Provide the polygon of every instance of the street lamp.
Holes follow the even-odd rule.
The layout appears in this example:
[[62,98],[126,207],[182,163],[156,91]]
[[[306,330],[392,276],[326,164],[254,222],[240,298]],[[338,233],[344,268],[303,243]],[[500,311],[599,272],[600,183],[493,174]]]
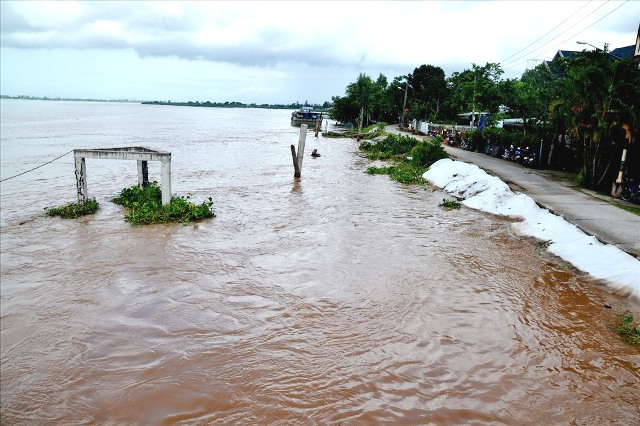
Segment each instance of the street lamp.
[[[576,41],[577,44],[586,45],[588,45],[592,47],[597,50],[603,50],[585,41]],[[620,60],[622,60],[622,58],[609,52],[605,52],[610,56],[613,58]]]

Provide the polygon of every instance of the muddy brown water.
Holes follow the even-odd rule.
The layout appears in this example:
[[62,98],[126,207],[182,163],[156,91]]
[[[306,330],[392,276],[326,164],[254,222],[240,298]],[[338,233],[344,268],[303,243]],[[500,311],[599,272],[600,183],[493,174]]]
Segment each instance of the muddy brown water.
[[[1,415],[2,425],[98,424],[102,425],[249,424],[280,425],[321,424],[630,425],[640,420],[640,349],[622,342],[612,327],[626,311],[640,317],[640,307],[544,251],[535,241],[513,234],[510,221],[468,209],[447,212],[437,206],[447,195],[429,188],[404,186],[363,172],[371,163],[358,154],[356,141],[308,137],[301,180],[294,180],[289,145],[297,144],[298,130],[289,126],[289,111],[162,107],[130,104],[64,103],[2,100],[2,180],[72,149],[140,145],[172,152],[173,192],[200,201],[212,196],[217,217],[197,224],[132,227],[123,220],[124,210],[109,201],[119,190],[136,182],[136,163],[87,160],[89,192],[102,206],[96,215],[72,221],[43,216],[43,208],[75,200],[75,182],[71,155],[2,184],[1,295]],[[314,159],[309,154],[314,147],[323,155]],[[151,178],[160,171],[150,162]]]

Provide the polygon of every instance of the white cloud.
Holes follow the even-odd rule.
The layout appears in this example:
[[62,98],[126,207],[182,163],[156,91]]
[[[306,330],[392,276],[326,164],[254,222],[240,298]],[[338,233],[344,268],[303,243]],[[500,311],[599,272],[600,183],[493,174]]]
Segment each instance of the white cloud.
[[[575,40],[578,36],[599,47],[608,42],[613,47],[634,44],[640,13],[633,3],[596,1],[518,2],[438,2],[434,1],[404,2],[368,1],[324,2],[305,1],[213,2],[102,2],[98,1],[28,2],[2,1],[2,42],[3,58],[9,48],[33,52],[22,55],[25,60],[19,63],[3,63],[3,91],[12,93],[21,73],[17,68],[43,64],[37,57],[42,51],[67,52],[64,59],[83,64],[85,51],[102,52],[105,57],[129,57],[121,52],[134,51],[140,59],[128,62],[133,77],[148,68],[144,62],[154,58],[185,62],[181,68],[197,74],[196,69],[227,69],[220,64],[233,64],[237,69],[255,68],[289,74],[295,73],[297,69],[316,70],[323,82],[332,82],[323,87],[316,81],[312,90],[317,101],[329,100],[332,95],[342,95],[347,84],[363,72],[374,77],[383,72],[390,80],[423,64],[439,66],[448,74],[471,67],[472,63],[498,62],[511,56],[502,66],[507,71],[503,77],[520,77],[530,58],[550,59],[558,48],[578,50]],[[567,22],[547,38],[519,54],[513,56],[566,18]],[[256,95],[269,92],[263,84],[243,86],[242,93],[251,96],[250,87],[255,87]],[[575,24],[573,28],[552,42],[549,38]],[[302,95],[284,91],[279,101]],[[76,75],[75,86],[83,84],[82,75]],[[196,100],[193,92],[185,93],[183,98]],[[601,22],[587,30],[579,32],[600,18]],[[338,78],[341,86],[338,92],[332,91]],[[606,18],[601,17],[620,6],[619,10]],[[46,93],[27,93],[35,95],[50,95]]]

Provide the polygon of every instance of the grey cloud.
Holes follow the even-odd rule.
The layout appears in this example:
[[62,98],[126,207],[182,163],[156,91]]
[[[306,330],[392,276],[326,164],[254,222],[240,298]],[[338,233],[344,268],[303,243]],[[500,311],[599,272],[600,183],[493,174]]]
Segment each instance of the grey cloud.
[[[133,49],[140,57],[175,57],[188,60],[223,62],[252,67],[271,67],[281,64],[297,63],[324,68],[339,67],[361,68],[368,66],[387,68],[397,64],[372,63],[366,52],[355,47],[343,53],[344,37],[333,39],[331,34],[325,34],[321,37],[289,32],[281,28],[270,28],[258,30],[253,40],[236,45],[224,44],[199,44],[194,36],[194,30],[201,29],[204,24],[215,22],[219,28],[229,22],[221,12],[211,17],[205,23],[197,10],[186,6],[181,14],[175,16],[154,11],[144,2],[135,3],[115,2],[82,2],[83,12],[69,27],[63,29],[55,28],[55,23],[48,24],[44,22],[36,28],[30,27],[25,18],[16,13],[12,3],[2,1],[2,46],[24,49]],[[96,33],[86,34],[82,29],[100,20],[116,21],[123,30],[133,35],[130,39],[112,35]]]
[[11,3],[0,1],[0,27],[2,34],[7,33],[11,33],[25,31],[30,31],[31,29],[26,19],[22,16],[15,12],[14,8],[12,7]]

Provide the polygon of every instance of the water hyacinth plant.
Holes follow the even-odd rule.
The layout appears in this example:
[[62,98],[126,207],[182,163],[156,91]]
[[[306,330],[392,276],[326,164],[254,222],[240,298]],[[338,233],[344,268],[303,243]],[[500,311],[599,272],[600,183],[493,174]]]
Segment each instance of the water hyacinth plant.
[[45,208],[47,215],[52,216],[58,216],[65,219],[74,219],[84,215],[93,214],[99,209],[99,203],[94,199],[89,199],[86,203],[81,201],[68,203],[62,206],[53,208]]
[[189,222],[197,221],[216,216],[212,209],[213,203],[211,196],[208,200],[197,205],[190,201],[190,196],[173,196],[169,204],[163,205],[161,200],[162,192],[156,181],[142,187],[136,185],[123,189],[118,197],[114,198],[112,201],[129,209],[129,212],[125,214],[125,220],[132,225],[139,225],[159,223],[176,222],[185,224]]

